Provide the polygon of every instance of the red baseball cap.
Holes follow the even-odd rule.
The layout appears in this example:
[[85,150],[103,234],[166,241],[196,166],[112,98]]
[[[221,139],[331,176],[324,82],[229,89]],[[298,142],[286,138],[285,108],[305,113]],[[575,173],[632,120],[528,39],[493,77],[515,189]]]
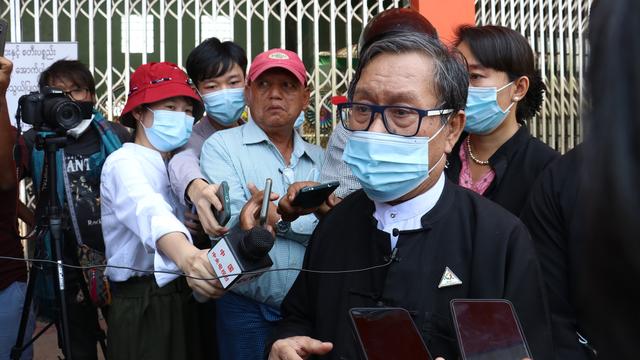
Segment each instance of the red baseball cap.
[[300,82],[305,87],[307,78],[305,66],[302,61],[296,53],[288,50],[276,48],[267,51],[260,54],[255,57],[251,65],[248,76],[249,81],[253,81],[263,73],[268,70],[276,67],[285,69],[292,73]]
[[120,122],[124,125],[132,128],[136,128],[135,121],[130,112],[138,106],[155,102],[174,97],[182,96],[187,97],[193,100],[193,115],[196,120],[201,118],[204,110],[204,107],[201,99],[192,86],[187,74],[175,64],[170,62],[151,62],[138,67],[131,76],[129,86],[129,93],[127,101],[120,118]]

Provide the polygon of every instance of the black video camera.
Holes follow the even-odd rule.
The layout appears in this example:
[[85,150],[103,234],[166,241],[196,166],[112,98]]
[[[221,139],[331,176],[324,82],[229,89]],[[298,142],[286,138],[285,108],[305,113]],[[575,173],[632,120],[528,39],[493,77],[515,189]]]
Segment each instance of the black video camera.
[[65,95],[63,91],[57,88],[51,87],[44,87],[41,92],[34,92],[21,96],[18,103],[18,112],[22,121],[33,126],[36,131],[51,131],[61,133],[73,128],[77,126],[83,119],[83,112],[80,105]]

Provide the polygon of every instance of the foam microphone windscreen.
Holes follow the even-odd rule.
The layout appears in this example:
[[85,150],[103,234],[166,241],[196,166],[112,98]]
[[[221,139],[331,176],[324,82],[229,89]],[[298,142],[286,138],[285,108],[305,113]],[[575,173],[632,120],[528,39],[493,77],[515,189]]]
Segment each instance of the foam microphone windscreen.
[[275,239],[273,235],[267,229],[257,226],[247,232],[241,241],[240,248],[244,256],[250,259],[257,260],[265,257],[274,245]]

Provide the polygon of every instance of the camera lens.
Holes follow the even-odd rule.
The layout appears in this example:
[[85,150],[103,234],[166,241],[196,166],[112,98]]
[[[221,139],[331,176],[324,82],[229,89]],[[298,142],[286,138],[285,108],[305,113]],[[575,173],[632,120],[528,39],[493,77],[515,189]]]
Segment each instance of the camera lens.
[[82,120],[80,113],[80,109],[78,105],[71,101],[70,101],[59,104],[56,110],[56,121],[62,128],[67,129],[71,129],[78,125]]
[[82,120],[80,108],[77,104],[64,96],[53,96],[49,95],[44,102],[43,113],[45,120],[51,128],[68,130],[73,128],[79,124]]

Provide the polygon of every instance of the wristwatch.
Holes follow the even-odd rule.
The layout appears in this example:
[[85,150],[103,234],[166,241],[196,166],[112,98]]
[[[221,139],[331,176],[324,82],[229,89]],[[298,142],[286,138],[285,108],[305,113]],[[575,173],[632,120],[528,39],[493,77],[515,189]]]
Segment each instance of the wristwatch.
[[276,235],[282,237],[287,233],[290,228],[290,222],[279,219],[276,223],[275,225],[276,229]]

